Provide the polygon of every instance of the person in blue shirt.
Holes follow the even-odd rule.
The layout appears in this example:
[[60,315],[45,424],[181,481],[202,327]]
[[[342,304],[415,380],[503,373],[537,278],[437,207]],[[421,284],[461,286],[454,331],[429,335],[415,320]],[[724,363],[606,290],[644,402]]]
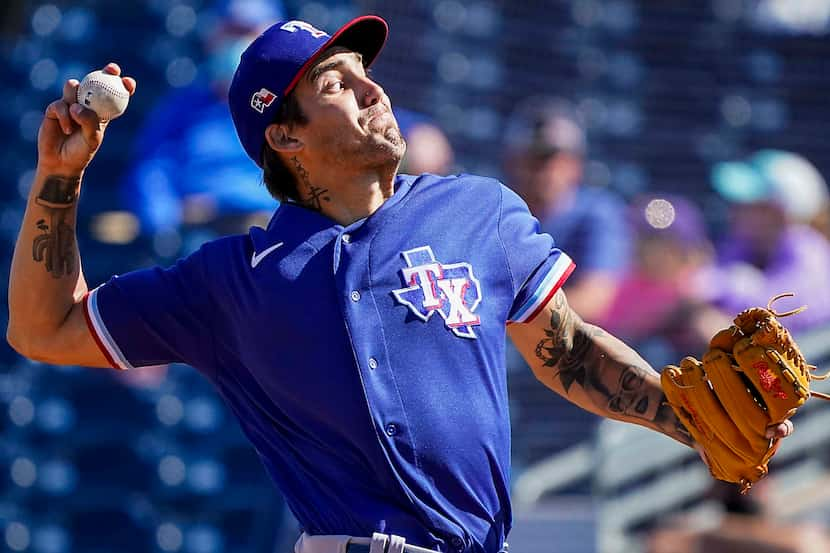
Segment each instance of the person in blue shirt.
[[[650,427],[691,446],[691,439],[664,400],[656,372],[632,350],[597,327],[586,324],[569,308],[561,286],[575,265],[538,226],[519,197],[493,179],[469,175],[445,177],[397,174],[405,147],[383,88],[365,72],[386,41],[387,24],[377,16],[362,16],[330,35],[304,21],[280,21],[261,34],[243,53],[228,95],[236,132],[246,152],[263,171],[267,188],[282,201],[266,228],[214,240],[168,269],[152,268],[118,276],[90,291],[84,278],[73,231],[83,172],[103,140],[105,125],[74,100],[78,81],[67,81],[63,97],[49,104],[40,130],[38,168],[14,255],[9,294],[10,316],[7,339],[22,355],[45,362],[123,369],[173,361],[191,364],[213,383],[234,414],[304,530],[294,549],[299,553],[415,553],[425,551],[495,553],[502,550],[512,522],[508,488],[510,440],[504,359],[507,332],[543,383],[587,409],[602,415]],[[770,432],[789,433],[791,426],[785,423]],[[120,67],[111,63],[104,70],[119,75]],[[32,243],[41,244],[40,256],[32,256]],[[135,81],[125,77],[125,85],[134,92]]]
[[191,229],[199,230],[199,236],[243,232],[253,221],[266,220],[277,203],[264,187],[250,185],[258,180],[260,173],[239,147],[227,105],[227,91],[240,55],[245,48],[264,28],[266,23],[283,17],[284,10],[279,0],[215,0],[211,9],[216,21],[202,39],[205,57],[194,83],[163,96],[146,117],[133,146],[133,163],[127,170],[120,192],[123,205],[137,216],[141,233],[148,237]]
[[633,256],[632,239],[626,219],[626,208],[622,200],[609,189],[583,184],[587,142],[584,126],[576,109],[565,99],[546,96],[532,96],[521,102],[510,117],[505,134],[505,165],[510,185],[527,203],[531,213],[540,220],[541,230],[555,237],[558,245],[579,261],[580,270],[565,286],[571,305],[583,319],[593,322],[601,321],[610,307],[619,283]]

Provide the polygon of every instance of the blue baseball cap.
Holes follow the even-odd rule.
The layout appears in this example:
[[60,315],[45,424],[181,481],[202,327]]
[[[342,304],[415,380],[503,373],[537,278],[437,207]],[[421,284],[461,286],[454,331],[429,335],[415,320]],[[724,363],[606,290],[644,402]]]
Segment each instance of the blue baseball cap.
[[273,121],[285,96],[290,93],[322,52],[333,46],[342,46],[363,55],[363,64],[367,67],[371,64],[384,46],[388,33],[388,24],[381,18],[372,14],[352,19],[331,36],[306,22],[297,20],[281,21],[271,26],[252,42],[242,54],[229,89],[229,107],[238,137],[247,154],[258,166],[262,167],[262,153],[265,142],[265,130]]

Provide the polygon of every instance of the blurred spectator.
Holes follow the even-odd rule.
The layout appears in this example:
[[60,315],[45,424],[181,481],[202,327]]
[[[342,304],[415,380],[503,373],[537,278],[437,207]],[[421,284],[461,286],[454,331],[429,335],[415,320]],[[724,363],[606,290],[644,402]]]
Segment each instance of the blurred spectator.
[[[158,103],[149,115],[134,144],[135,165],[129,169],[122,191],[123,201],[139,218],[141,234],[150,237],[169,232],[178,232],[181,227],[208,229],[216,234],[243,232],[253,224],[263,225],[277,204],[261,183],[261,174],[239,147],[227,104],[227,90],[241,52],[264,26],[284,16],[280,0],[217,0],[213,6],[214,24],[203,32],[205,61],[200,69],[200,78],[186,88],[176,89]],[[125,383],[139,387],[158,387],[165,379],[167,366],[161,365],[121,376]],[[194,241],[199,242],[211,238],[197,233]],[[199,245],[185,244],[187,250]]]
[[394,113],[399,125],[401,132],[407,143],[406,153],[401,166],[401,172],[416,175],[427,173],[446,175],[450,173],[454,162],[454,153],[451,145],[444,132],[425,115],[403,108],[394,108]]
[[699,285],[700,270],[712,263],[714,250],[707,236],[703,215],[693,203],[682,197],[664,195],[660,197],[648,196],[634,201],[629,212],[629,219],[634,232],[636,245],[632,266],[622,280],[606,314],[599,324],[616,335],[629,339],[656,366],[670,362],[676,364],[681,356],[701,353],[714,332],[729,325],[729,320],[705,303]]
[[526,100],[511,117],[506,134],[507,148],[506,170],[510,185],[525,199],[531,211],[540,221],[542,230],[552,235],[556,244],[570,255],[577,265],[577,269],[565,287],[569,303],[584,319],[594,322],[602,317],[615,295],[618,279],[630,260],[630,238],[625,219],[624,204],[608,190],[582,185],[583,167],[586,151],[586,138],[580,119],[570,105],[562,99],[539,97]]
[[[582,185],[583,167],[587,148],[585,133],[578,115],[569,103],[558,98],[535,97],[523,101],[510,117],[505,136],[505,169],[509,185],[524,198],[530,210],[540,221],[541,229],[552,236],[556,245],[568,253],[578,266],[565,287],[569,304],[586,320],[597,323],[616,294],[617,283],[630,259],[630,242],[624,204],[609,191]],[[590,438],[599,419],[562,398],[551,396],[537,384],[530,370],[520,370],[511,374],[511,392],[526,405],[539,402],[533,410],[518,410],[511,414],[515,444],[514,465],[517,470],[557,451],[563,450]],[[577,481],[568,487],[567,493],[589,493],[590,481]],[[545,440],[534,445],[533,434],[544,427]],[[525,366],[518,357],[507,361],[511,367]],[[551,433],[548,421],[557,421],[556,431]]]
[[[254,223],[264,226],[277,204],[262,183],[261,171],[252,163],[239,145],[227,105],[227,91],[240,55],[262,28],[285,16],[281,0],[216,0],[212,8],[215,22],[203,35],[204,61],[194,82],[163,97],[147,116],[134,144],[134,166],[129,169],[121,190],[123,203],[139,218],[141,234],[148,238],[169,233],[184,233],[184,250],[192,249],[213,235],[243,232]],[[288,517],[281,495],[269,491],[251,500],[267,524],[257,546],[259,551],[285,550],[285,541],[295,539],[293,528],[286,532],[284,518]],[[169,373],[166,364],[118,374],[121,380],[141,393],[158,394],[177,385],[177,375]],[[254,461],[242,467],[219,465],[236,476],[244,471],[249,479],[260,476],[258,460]],[[243,462],[252,458],[242,455]]]
[[135,165],[129,172],[122,190],[125,204],[139,216],[142,234],[149,236],[178,229],[183,225],[212,229],[217,234],[244,232],[250,224],[263,223],[277,204],[261,183],[261,172],[252,164],[238,144],[226,100],[228,86],[241,53],[262,27],[284,16],[280,0],[218,0],[215,6],[216,26],[205,33],[203,44],[206,58],[194,83],[163,98],[149,116],[135,143],[134,152]]
[[704,524],[682,517],[672,521],[654,532],[648,542],[647,553],[695,553],[701,551],[711,553],[830,553],[830,540],[821,525],[809,521],[791,522],[782,520],[772,512],[776,509],[768,505],[770,500],[765,493],[769,481],[763,482],[749,494],[741,496],[736,485],[715,480],[710,491],[709,497],[718,510],[715,523]]
[[830,270],[830,241],[808,225],[827,201],[826,185],[816,170],[803,158],[791,153],[773,150],[762,150],[745,160],[718,164],[711,170],[714,189],[731,204],[729,234],[718,249],[718,266],[709,274],[708,287],[714,301],[729,314],[751,306],[764,306],[772,296],[785,292],[795,292],[795,298],[783,298],[775,307],[779,312],[807,304],[809,309],[787,321],[792,330],[804,330],[830,321],[830,288],[826,283],[826,276]]
[[[793,153],[778,151],[768,150],[762,153],[762,163],[767,163],[769,173],[781,182],[781,189],[791,191],[785,200],[796,222],[810,225],[830,240],[830,194],[825,180],[816,167],[802,156]],[[768,161],[763,161],[764,156]]]

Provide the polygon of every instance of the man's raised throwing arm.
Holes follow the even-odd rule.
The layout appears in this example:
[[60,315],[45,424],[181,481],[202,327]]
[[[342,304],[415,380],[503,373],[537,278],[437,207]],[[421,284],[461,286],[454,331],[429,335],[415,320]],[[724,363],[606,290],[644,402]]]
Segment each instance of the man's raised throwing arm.
[[[23,356],[50,363],[109,367],[109,363],[97,346],[86,324],[81,302],[88,289],[82,273],[75,231],[78,201],[83,173],[103,140],[105,125],[94,112],[76,103],[78,81],[70,80],[65,84],[62,98],[51,103],[47,108],[38,135],[38,164],[14,253],[10,277],[8,342]],[[135,80],[125,77],[123,82],[132,95],[135,89]],[[104,70],[118,76],[121,70],[114,64],[109,64]]]

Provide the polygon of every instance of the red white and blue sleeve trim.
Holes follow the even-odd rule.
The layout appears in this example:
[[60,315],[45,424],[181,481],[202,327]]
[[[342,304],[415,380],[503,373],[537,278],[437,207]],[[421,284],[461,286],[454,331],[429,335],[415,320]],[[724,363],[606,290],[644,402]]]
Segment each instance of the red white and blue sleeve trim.
[[112,366],[114,368],[126,370],[134,368],[131,363],[127,360],[109,332],[102,318],[98,309],[97,294],[99,287],[86,294],[83,304],[87,324],[98,346]]
[[539,284],[536,290],[515,313],[507,323],[529,323],[539,314],[567,279],[575,268],[575,264],[568,255],[563,252],[559,252],[559,256]]

